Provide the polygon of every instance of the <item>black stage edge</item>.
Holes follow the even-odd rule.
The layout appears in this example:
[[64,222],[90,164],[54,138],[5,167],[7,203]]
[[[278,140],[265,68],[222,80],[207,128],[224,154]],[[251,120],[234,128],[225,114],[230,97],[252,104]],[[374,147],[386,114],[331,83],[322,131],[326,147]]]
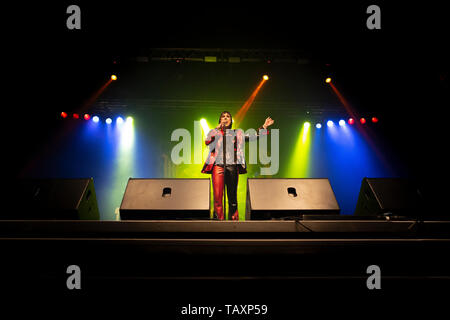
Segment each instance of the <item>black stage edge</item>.
[[[3,289],[12,301],[39,301],[45,305],[73,306],[74,302],[79,308],[105,306],[104,312],[125,308],[130,316],[135,312],[148,312],[148,318],[158,314],[158,318],[179,319],[247,319],[250,315],[225,314],[225,304],[251,305],[268,305],[269,313],[255,318],[264,319],[281,319],[288,315],[300,316],[310,311],[317,315],[358,315],[361,306],[375,314],[389,308],[391,316],[394,309],[400,315],[413,313],[422,308],[431,315],[445,305],[450,286],[450,221],[380,220],[343,220],[252,221],[74,221],[0,221],[0,246],[2,258]],[[183,306],[222,306],[223,313],[212,316],[188,316],[181,313]],[[81,271],[81,290],[68,290],[66,283],[69,276],[66,268],[71,265],[78,265]],[[381,289],[368,289],[367,280],[370,276],[366,269],[372,265],[379,266],[381,273]]]

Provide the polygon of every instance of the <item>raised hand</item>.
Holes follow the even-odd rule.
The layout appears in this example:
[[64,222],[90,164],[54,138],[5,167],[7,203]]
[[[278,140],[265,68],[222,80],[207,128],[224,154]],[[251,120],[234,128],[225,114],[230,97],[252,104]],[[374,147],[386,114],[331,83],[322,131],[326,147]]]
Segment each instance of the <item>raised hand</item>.
[[263,126],[264,129],[268,129],[266,128],[268,127],[274,123],[274,121],[270,116],[268,117],[267,117]]

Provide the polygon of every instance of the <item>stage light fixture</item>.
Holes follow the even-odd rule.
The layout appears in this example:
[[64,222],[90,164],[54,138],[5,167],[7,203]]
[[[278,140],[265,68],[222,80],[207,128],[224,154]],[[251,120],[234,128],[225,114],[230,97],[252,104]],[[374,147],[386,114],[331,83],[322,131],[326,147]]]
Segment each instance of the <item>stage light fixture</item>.
[[116,118],[116,123],[118,124],[122,124],[124,122],[123,118],[119,116],[119,117]]
[[328,76],[325,80],[326,83],[331,83],[331,78],[329,77]]
[[110,118],[108,118],[104,121],[108,124],[111,124],[112,123],[112,119]]
[[126,118],[126,122],[129,123],[133,123],[133,117],[129,116]]
[[340,127],[345,126],[346,123],[345,120],[341,119],[340,121],[339,119],[339,126],[342,126]]
[[316,126],[317,129],[320,129],[322,127],[321,123],[317,123]]
[[372,117],[372,119],[371,119],[373,123],[376,123],[380,120],[376,117]]
[[329,127],[333,127],[334,126],[334,122],[332,120],[328,120],[327,122],[327,126]]
[[75,113],[73,115],[74,120],[75,119],[79,119],[79,114]]
[[306,144],[305,143],[308,137],[310,126],[310,122],[307,121],[303,123],[303,127],[301,131],[301,138],[302,144]]
[[353,125],[355,122],[356,121],[352,118],[349,118],[348,120],[348,124]]
[[91,116],[88,114],[84,114],[83,118],[86,120],[90,120]]
[[61,112],[61,117],[63,118],[65,118],[69,115],[65,112]]
[[98,116],[94,116],[93,118],[92,116],[92,121],[96,123],[98,123],[100,119],[99,118]]
[[204,62],[209,62],[216,63],[217,61],[217,57],[215,56],[204,56]]
[[267,81],[268,79],[269,81],[269,76],[268,75],[264,75],[263,78],[263,80]]
[[361,124],[365,124],[366,123],[366,119],[365,118],[361,118],[360,121]]
[[116,79],[117,81],[117,76],[113,74],[112,76],[111,74],[111,80],[115,81]]

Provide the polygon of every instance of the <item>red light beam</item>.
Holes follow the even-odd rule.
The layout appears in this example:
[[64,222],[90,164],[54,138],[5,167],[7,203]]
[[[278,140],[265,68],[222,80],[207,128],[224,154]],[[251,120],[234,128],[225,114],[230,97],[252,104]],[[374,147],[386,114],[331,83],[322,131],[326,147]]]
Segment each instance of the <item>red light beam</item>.
[[247,112],[254,101],[257,95],[266,81],[267,81],[268,77],[267,78],[263,78],[256,88],[252,93],[245,103],[243,104],[234,117],[235,127],[237,127],[244,118]]
[[335,93],[339,100],[342,104],[351,118],[355,119],[359,119],[358,118],[354,111],[348,102],[339,91],[332,82],[329,82],[329,84],[333,91]]
[[385,156],[381,151],[377,145],[381,145],[375,141],[376,139],[375,135],[370,131],[370,128],[363,128],[362,125],[366,122],[366,118],[359,118],[353,109],[348,102],[334,85],[331,81],[329,84],[336,95],[352,119],[360,119],[360,121],[355,121],[357,128],[360,133],[371,147],[380,160],[389,171],[393,172],[391,165],[387,160]]

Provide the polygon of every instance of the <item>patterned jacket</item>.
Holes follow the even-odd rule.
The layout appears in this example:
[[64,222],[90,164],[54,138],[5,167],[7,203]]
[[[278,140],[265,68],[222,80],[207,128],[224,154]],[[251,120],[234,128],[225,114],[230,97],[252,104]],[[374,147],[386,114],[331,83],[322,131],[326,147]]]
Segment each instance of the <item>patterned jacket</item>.
[[[251,140],[257,139],[262,135],[269,135],[269,129],[264,130],[261,126],[254,135],[246,134],[240,129],[234,130],[226,129],[226,143],[232,142],[233,145],[234,155],[226,154],[227,164],[231,162],[227,160],[231,158],[232,164],[237,164],[239,174],[243,174],[247,173],[245,158],[245,142]],[[209,146],[210,151],[201,172],[204,173],[211,174],[214,165],[223,165],[222,157],[223,149],[223,141],[224,131],[217,129],[211,129],[208,134],[204,143]],[[229,151],[229,146],[225,147]],[[219,160],[217,164],[215,161]]]

